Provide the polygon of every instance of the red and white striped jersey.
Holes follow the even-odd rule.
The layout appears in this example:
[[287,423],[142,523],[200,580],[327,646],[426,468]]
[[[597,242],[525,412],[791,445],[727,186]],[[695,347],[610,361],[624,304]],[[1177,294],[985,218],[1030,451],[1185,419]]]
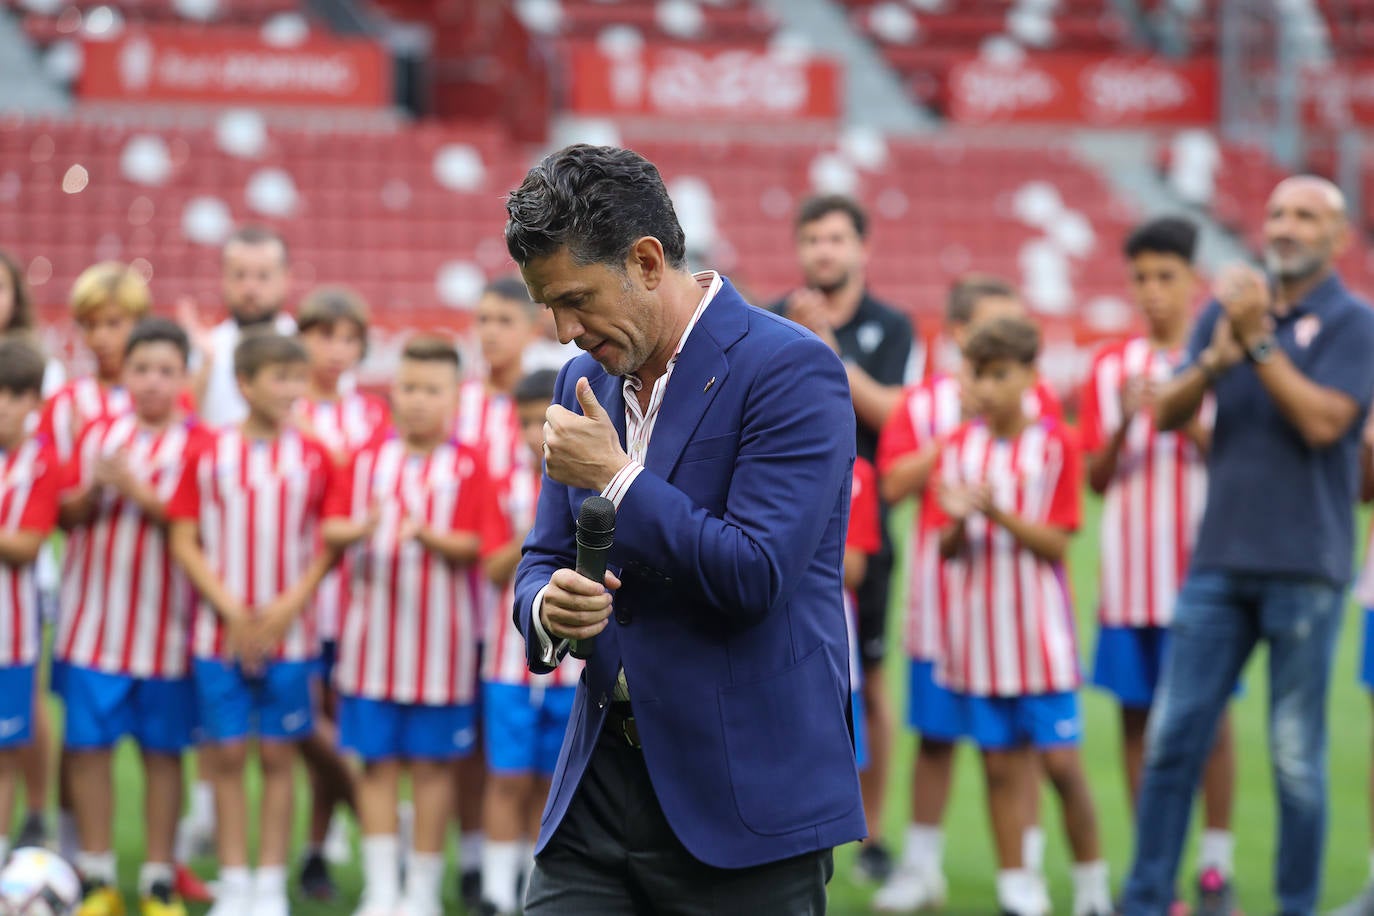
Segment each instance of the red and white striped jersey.
[[[271,441],[247,438],[237,426],[218,431],[186,469],[168,508],[169,520],[198,520],[201,544],[213,572],[251,612],[276,599],[303,576],[317,555],[324,502],[333,472],[329,456],[322,445],[290,428]],[[307,608],[286,632],[276,656],[279,660],[297,661],[315,658],[320,651],[311,608]],[[193,622],[193,655],[199,659],[223,656],[225,632],[217,613],[200,601]]]
[[402,439],[392,438],[360,453],[341,475],[328,507],[328,515],[363,520],[375,509],[381,518],[372,536],[353,549],[353,599],[341,623],[336,683],[342,694],[401,703],[432,705],[465,704],[475,702],[479,632],[467,584],[468,566],[454,565],[413,539],[400,539],[406,518],[435,530],[472,532],[479,536],[483,556],[505,541],[495,493],[479,453],[453,440],[424,455],[410,454]]
[[54,445],[58,459],[65,464],[71,461],[75,451],[76,443],[85,427],[98,420],[122,416],[130,411],[132,407],[127,391],[121,386],[104,386],[95,377],[83,377],[66,383],[48,399],[42,411],[36,432]]
[[[187,674],[193,592],[188,580],[170,556],[165,526],[148,519],[136,503],[105,487],[98,495],[94,518],[69,532],[60,596],[61,608],[53,649],[55,658],[77,666],[141,678],[179,678]],[[93,422],[82,434],[67,478],[70,485],[89,486],[99,459],[123,451],[133,477],[153,489],[165,505],[172,498],[188,462],[212,441],[209,432],[188,420],[159,431],[142,430],[134,414]]]
[[[515,603],[513,579],[502,590],[502,605],[488,619],[482,666],[482,681],[516,685],[575,686],[585,663],[568,654],[555,670],[545,675],[535,675],[530,672],[526,658],[524,639],[512,622],[511,611]],[[506,479],[500,489],[499,507],[501,512],[505,543],[515,540],[522,540],[533,524],[542,475],[540,469],[525,466],[523,461]]]
[[[1080,682],[1072,606],[1062,563],[1047,562],[1018,544],[1009,531],[976,512],[967,520],[967,549],[943,563],[944,621],[943,653],[937,660],[937,675],[951,690],[972,695],[1021,696],[1074,690]],[[1054,418],[1031,423],[1013,440],[996,439],[980,420],[964,424],[942,447],[935,479],[954,486],[990,484],[995,503],[1004,511],[1035,522],[1075,531],[1080,521],[1081,458],[1076,434]],[[949,521],[937,503],[931,521],[936,531]]]
[[[301,430],[321,443],[336,461],[346,464],[357,452],[384,439],[390,429],[390,415],[386,402],[372,395],[354,390],[333,401],[312,401],[304,398],[296,404],[296,417]],[[314,598],[317,631],[322,642],[337,640],[340,618],[350,599],[349,588],[351,576],[346,558],[329,572],[322,581]]]
[[[1148,409],[1141,409],[1131,421],[1117,459],[1116,472],[1105,493],[1099,538],[1101,623],[1110,626],[1167,626],[1171,622],[1174,603],[1185,576],[1206,497],[1207,481],[1204,455],[1188,435],[1158,430]],[[1080,424],[1084,452],[1093,452],[1103,447],[1123,424],[1119,391],[1129,379],[1151,379],[1160,383],[1172,377],[1182,356],[1158,351],[1143,336],[1107,346],[1095,358],[1083,390]],[[1214,400],[1209,396],[1201,411],[1201,420],[1209,426],[1214,415]]]
[[461,384],[458,412],[455,423],[455,435],[458,442],[482,453],[489,477],[493,480],[502,480],[520,459],[525,450],[522,442],[518,413],[513,398],[507,395],[490,393],[481,379],[470,379]]
[[[65,472],[52,446],[39,437],[30,437],[13,451],[0,451],[0,530],[8,534],[21,530],[49,533],[56,524],[59,491],[64,482]],[[35,664],[40,657],[41,625],[33,562],[19,566],[0,562],[0,668]]]
[[[961,384],[956,375],[940,374],[908,388],[902,402],[889,419],[883,429],[876,458],[878,474],[886,474],[895,462],[947,438],[963,424]],[[921,660],[934,660],[940,656],[940,568],[937,531],[930,520],[936,502],[929,487],[922,497],[915,518],[915,526],[907,545],[907,596],[906,643],[909,656]],[[1062,405],[1051,387],[1041,379],[1025,398],[1026,415],[1034,420],[1043,417],[1062,418]]]
[[[852,550],[867,556],[875,555],[881,548],[881,528],[877,481],[874,466],[860,456],[853,466],[850,500],[850,511],[845,544],[846,553]],[[849,655],[851,690],[861,687],[863,670],[859,649],[857,619],[857,595],[847,586],[844,590],[844,603],[847,621],[847,632],[850,650]]]

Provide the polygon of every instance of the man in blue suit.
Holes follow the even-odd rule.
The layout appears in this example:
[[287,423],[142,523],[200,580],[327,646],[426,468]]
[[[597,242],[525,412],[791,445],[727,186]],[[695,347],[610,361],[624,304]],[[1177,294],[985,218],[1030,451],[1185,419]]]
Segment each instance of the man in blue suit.
[[[516,580],[515,616],[533,672],[550,671],[574,641],[595,636],[544,812],[525,912],[533,914],[823,914],[833,846],[863,837],[864,821],[852,744],[842,565],[854,447],[854,418],[843,364],[828,346],[799,326],[749,304],[715,271],[687,272],[682,231],[657,168],[630,150],[578,145],[553,154],[531,170],[507,203],[506,241],[535,299],[552,310],[560,338],[586,350],[563,368],[546,426],[545,479]],[[574,573],[575,520],[583,500],[599,493],[617,504],[616,537],[604,586]]]

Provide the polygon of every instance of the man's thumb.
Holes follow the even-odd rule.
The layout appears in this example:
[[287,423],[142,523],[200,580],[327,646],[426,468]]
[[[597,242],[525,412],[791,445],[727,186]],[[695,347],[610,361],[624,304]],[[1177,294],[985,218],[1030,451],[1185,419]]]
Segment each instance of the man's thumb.
[[605,411],[597,400],[586,378],[582,377],[577,381],[576,391],[577,397],[583,413],[586,417],[599,420],[606,416]]

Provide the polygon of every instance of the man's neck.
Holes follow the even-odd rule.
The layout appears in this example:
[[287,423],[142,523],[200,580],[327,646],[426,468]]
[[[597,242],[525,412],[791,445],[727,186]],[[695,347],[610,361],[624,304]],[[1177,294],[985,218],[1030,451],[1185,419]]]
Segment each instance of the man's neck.
[[242,423],[240,427],[242,433],[246,438],[258,440],[274,440],[282,434],[285,423],[273,421],[255,414],[250,411],[249,415]]
[[521,377],[521,370],[520,359],[518,358],[506,365],[498,367],[490,367],[486,381],[486,388],[489,393],[508,395],[512,394]]
[[19,448],[25,441],[28,437],[22,430],[12,437],[0,437],[0,452],[11,452]]
[[1007,440],[1016,438],[1026,429],[1030,422],[1021,409],[1009,416],[995,420],[991,418],[987,419],[988,430],[997,438]]
[[97,371],[96,380],[99,386],[104,389],[114,388],[119,387],[120,383],[121,372],[121,368],[109,369],[99,368]]
[[676,352],[694,313],[707,293],[690,273],[676,271],[666,276],[664,282],[666,287],[661,295],[665,306],[664,312],[668,320],[663,333],[653,353],[635,373],[644,388],[651,388],[654,383],[667,372],[667,366]]
[[1186,318],[1183,320],[1171,321],[1150,327],[1147,333],[1148,342],[1154,350],[1173,351],[1182,347],[1186,341],[1189,328]]
[[1278,300],[1275,304],[1275,309],[1282,315],[1301,302],[1316,288],[1332,275],[1333,268],[1329,265],[1308,277],[1287,281],[1280,281],[1278,285]]
[[424,456],[430,454],[444,442],[446,437],[441,433],[429,435],[405,434],[402,439],[409,454]]
[[307,398],[314,403],[329,403],[339,399],[338,378],[334,379],[332,384],[323,380],[312,378],[309,383],[307,391]]
[[839,328],[848,324],[857,312],[863,298],[864,286],[864,277],[856,272],[850,276],[844,285],[832,292],[825,293],[826,312],[832,328]]
[[168,428],[180,419],[179,413],[174,411],[159,417],[151,417],[144,415],[137,415],[136,419],[140,429],[151,432],[159,432]]

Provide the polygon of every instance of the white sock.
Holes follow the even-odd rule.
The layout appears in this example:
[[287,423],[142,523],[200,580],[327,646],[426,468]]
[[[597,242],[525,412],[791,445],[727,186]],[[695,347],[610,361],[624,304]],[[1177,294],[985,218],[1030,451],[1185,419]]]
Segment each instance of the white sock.
[[1234,838],[1230,831],[1208,829],[1203,831],[1201,836],[1198,862],[1200,871],[1215,869],[1227,878],[1231,877],[1234,868],[1233,861]]
[[904,864],[923,874],[936,874],[942,872],[942,856],[943,834],[941,827],[912,823],[907,828],[903,860]]
[[1046,843],[1045,833],[1039,825],[1032,825],[1026,829],[1023,835],[1023,867],[1035,873],[1042,873]]
[[1112,905],[1108,866],[1104,859],[1091,862],[1074,864],[1072,871],[1074,891],[1074,916],[1088,916],[1088,914],[1105,913],[1112,911]]
[[381,908],[394,908],[399,900],[399,841],[395,835],[364,835],[361,841],[362,868],[364,879],[364,899],[368,904]]
[[79,874],[88,882],[111,886],[116,885],[117,881],[116,855],[113,851],[94,853],[82,850],[77,853],[74,860],[74,864]]
[[525,852],[521,842],[499,842],[491,841],[484,844],[482,852],[482,883],[483,895],[501,914],[512,913],[518,910],[516,887]]
[[213,825],[215,821],[214,794],[212,784],[205,780],[198,780],[192,787],[188,812],[188,817],[198,826],[204,826]]
[[438,916],[442,910],[442,883],[445,862],[443,854],[423,853],[411,850],[405,880],[404,900],[407,911],[418,916]]
[[267,866],[256,869],[252,875],[252,892],[255,900],[265,900],[284,899],[287,895],[287,869],[283,866]]
[[138,883],[139,891],[142,896],[149,896],[154,885],[161,882],[174,886],[175,878],[175,871],[173,865],[165,863],[158,863],[146,862],[140,866]]
[[248,899],[253,893],[253,875],[247,867],[239,866],[218,869],[218,889],[216,893],[216,898],[235,897],[242,899]]
[[79,835],[74,814],[69,810],[60,810],[58,814],[58,851],[60,856],[68,861],[73,861],[80,850]]
[[997,875],[996,883],[999,906],[1003,909],[1024,916],[1043,916],[1046,912],[1043,902],[1043,894],[1036,875],[1027,869],[1000,870]]
[[459,850],[460,866],[463,873],[480,870],[482,858],[483,836],[482,831],[463,831],[460,835]]

